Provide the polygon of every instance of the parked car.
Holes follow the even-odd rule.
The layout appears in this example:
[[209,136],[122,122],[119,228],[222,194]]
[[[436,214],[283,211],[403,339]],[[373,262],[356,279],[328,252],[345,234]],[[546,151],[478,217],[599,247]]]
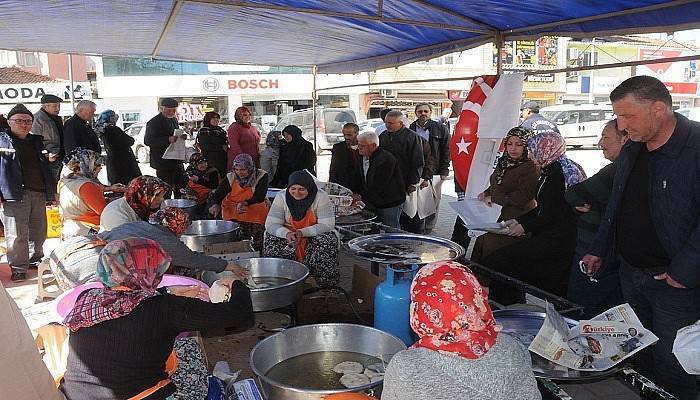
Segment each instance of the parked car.
[[557,124],[559,131],[565,139],[567,145],[578,148],[584,146],[596,147],[601,133],[606,122],[614,118],[612,105],[608,104],[580,104],[576,105],[561,105],[545,107],[540,110],[540,114],[546,118]]
[[[353,110],[349,108],[329,108],[319,107],[317,110],[317,130],[318,144],[317,151],[320,155],[321,150],[330,150],[334,144],[344,140],[342,133],[342,128],[345,123],[352,122],[356,122],[356,117]],[[302,134],[305,139],[313,143],[314,139],[313,109],[303,109],[289,113],[281,117],[274,129],[282,131],[285,126],[290,125],[296,125],[302,130]]]
[[700,107],[695,107],[693,108],[681,108],[675,111],[679,113],[683,115],[691,120],[700,122]]
[[377,127],[383,124],[383,120],[379,118],[372,118],[358,123],[359,129],[360,132],[367,131],[375,131]]
[[[150,147],[144,144],[144,139],[146,123],[144,122],[138,122],[131,125],[124,130],[128,135],[133,137],[136,140],[132,146],[132,150],[136,158],[139,163],[146,164],[150,162]],[[193,132],[186,141],[186,146],[189,148],[193,148],[195,143],[196,132]]]

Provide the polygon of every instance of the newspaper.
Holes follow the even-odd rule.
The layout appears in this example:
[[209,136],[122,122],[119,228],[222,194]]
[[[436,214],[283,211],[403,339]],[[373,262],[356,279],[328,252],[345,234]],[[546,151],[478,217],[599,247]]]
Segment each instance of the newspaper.
[[467,229],[497,233],[504,233],[507,231],[501,223],[496,222],[501,212],[501,206],[494,203],[490,206],[486,205],[483,201],[475,198],[468,198],[461,201],[450,202],[449,204],[464,222]]
[[581,320],[577,326],[570,328],[564,319],[554,308],[551,304],[547,304],[546,311],[547,316],[540,330],[530,345],[529,350],[557,364],[574,370],[585,371],[603,371],[608,369],[648,346],[653,344],[659,339],[652,332],[644,328],[629,304],[625,303],[610,309],[590,320]]
[[169,144],[162,157],[164,159],[170,159],[182,161],[188,161],[186,147],[186,141],[180,136],[184,134],[184,131],[180,129],[174,129],[174,136],[178,139],[174,142]]

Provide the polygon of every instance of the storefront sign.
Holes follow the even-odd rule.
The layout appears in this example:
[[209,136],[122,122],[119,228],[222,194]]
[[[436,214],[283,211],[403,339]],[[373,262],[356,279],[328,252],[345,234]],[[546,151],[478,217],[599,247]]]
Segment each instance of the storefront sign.
[[698,83],[676,82],[664,82],[665,87],[666,86],[670,93],[675,94],[681,94],[696,95],[698,88]]
[[537,75],[527,75],[525,76],[525,80],[529,82],[554,82],[555,79],[554,74],[541,74]]
[[228,82],[228,88],[231,89],[279,89],[279,79],[239,79],[241,80],[229,79]]
[[448,90],[448,98],[451,100],[462,100],[466,99],[467,96],[469,91],[467,90]]
[[179,102],[177,110],[178,122],[182,122],[199,121],[203,120],[204,116],[204,108],[202,104],[193,104],[185,102]]
[[[0,103],[39,103],[42,96],[46,94],[54,94],[66,100],[70,99],[70,95],[69,91],[70,87],[66,82],[48,82],[48,83],[8,85],[0,85]],[[90,87],[88,83],[84,82],[78,83],[74,83],[74,97],[77,99],[87,99],[91,98]]]

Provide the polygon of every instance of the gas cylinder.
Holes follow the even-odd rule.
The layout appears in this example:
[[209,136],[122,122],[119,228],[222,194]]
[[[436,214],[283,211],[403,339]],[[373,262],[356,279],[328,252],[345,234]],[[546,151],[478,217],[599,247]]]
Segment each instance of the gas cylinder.
[[417,272],[418,266],[414,264],[410,269],[396,269],[389,266],[386,269],[386,277],[384,281],[378,285],[375,291],[374,306],[374,327],[381,330],[394,335],[401,339],[408,346],[412,345],[415,341],[412,336],[412,331],[409,324],[410,290],[411,283]]

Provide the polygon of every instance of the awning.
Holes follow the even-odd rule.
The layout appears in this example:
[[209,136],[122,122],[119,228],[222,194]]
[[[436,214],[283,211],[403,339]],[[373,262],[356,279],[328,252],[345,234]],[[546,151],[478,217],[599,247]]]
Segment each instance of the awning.
[[374,70],[432,58],[497,40],[534,38],[544,35],[581,37],[650,32],[667,32],[700,27],[700,0],[591,0],[584,2],[573,0],[475,0],[471,1],[437,0],[378,0],[374,1],[306,0],[155,0],[151,1],[115,0],[5,0],[0,3],[0,48],[17,50],[138,57],[238,64],[318,66],[318,73],[344,73]]

